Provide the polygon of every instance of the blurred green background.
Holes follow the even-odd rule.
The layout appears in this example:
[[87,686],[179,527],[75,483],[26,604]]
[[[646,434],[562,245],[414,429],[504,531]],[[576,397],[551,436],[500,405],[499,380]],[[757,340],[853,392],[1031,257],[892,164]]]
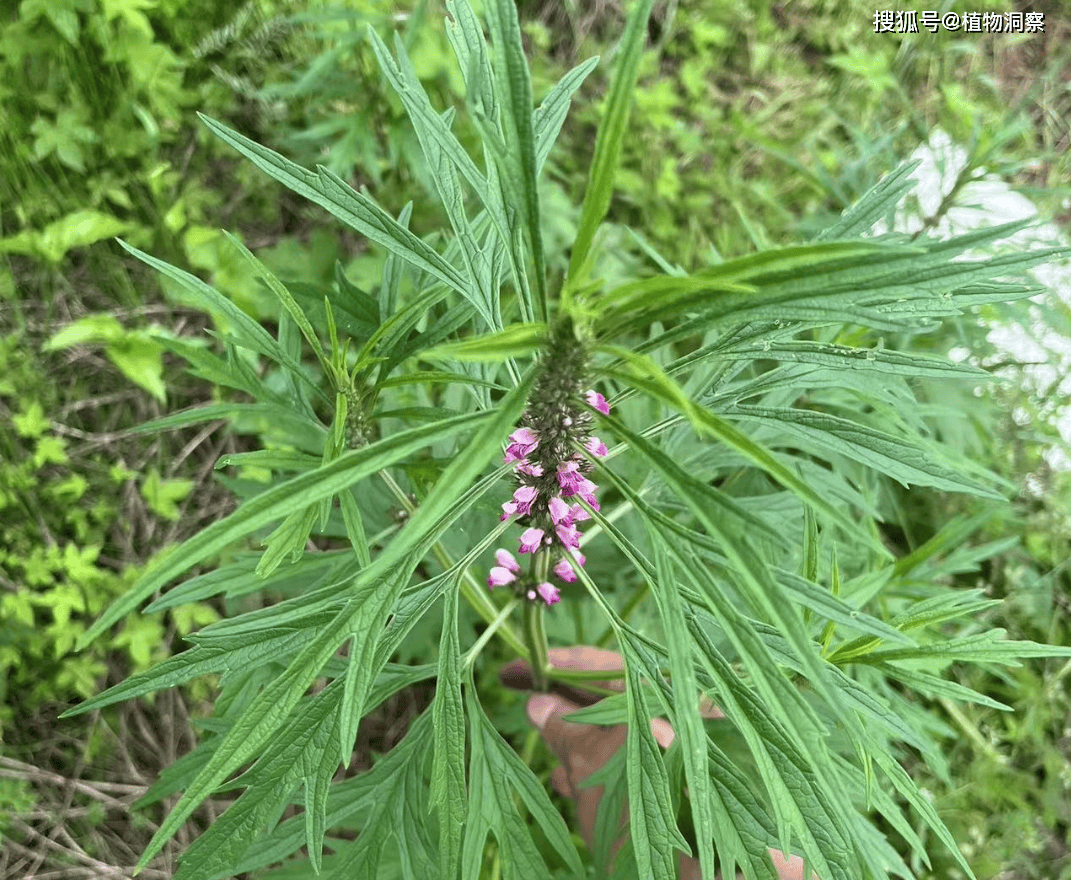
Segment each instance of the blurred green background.
[[[26,0],[5,5],[0,28],[0,877],[96,877],[131,867],[161,814],[129,809],[160,771],[190,749],[212,682],[115,708],[97,717],[55,721],[63,707],[180,649],[183,635],[215,619],[222,608],[209,604],[131,618],[83,653],[72,652],[78,635],[153,555],[231,510],[229,485],[212,472],[219,455],[252,447],[246,435],[215,425],[145,436],[127,433],[140,422],[212,399],[213,388],[184,372],[159,339],[197,336],[216,322],[121,251],[116,236],[204,278],[266,324],[278,319],[272,303],[243,271],[219,230],[235,232],[278,275],[294,282],[331,284],[337,260],[357,285],[379,277],[382,255],[229,152],[196,119],[201,111],[305,165],[322,164],[374,195],[394,215],[414,198],[413,231],[429,237],[443,222],[413,133],[398,100],[386,89],[365,38],[366,26],[399,33],[427,90],[442,108],[464,104],[437,2],[258,0],[239,7],[207,0]],[[1071,220],[1071,28],[1067,7],[1055,0],[1028,8],[1045,15],[1042,34],[874,33],[874,7],[854,0],[665,0],[656,4],[606,239],[623,276],[659,258],[686,268],[807,237],[935,134],[959,148],[961,159],[929,210],[920,191],[918,222],[934,230],[973,198],[971,184],[983,177],[1029,199],[1051,235],[1067,235]],[[1071,607],[1071,454],[1056,425],[1071,390],[987,339],[988,326],[1042,323],[1058,338],[1071,339],[1071,292],[1033,305],[980,309],[917,343],[928,351],[956,352],[999,370],[1004,380],[979,389],[920,386],[920,397],[960,395],[963,421],[942,427],[942,436],[1008,480],[1008,507],[936,493],[903,493],[885,537],[899,555],[916,550],[956,515],[970,516],[959,552],[975,552],[972,571],[949,576],[1007,601],[975,626],[1007,628],[1011,636],[1068,645]],[[1063,880],[1071,877],[1071,663],[1040,661],[1006,671],[954,670],[967,685],[1017,707],[1013,715],[936,700],[925,706],[947,736],[946,767],[913,768],[982,879]],[[604,61],[582,87],[545,172],[541,192],[551,271],[560,274],[575,227],[614,48],[625,18],[624,0],[518,0],[538,101],[571,65],[597,53]],[[428,695],[417,689],[393,697],[362,730],[363,761],[395,744]],[[169,877],[176,853],[213,815],[209,805],[142,876]],[[957,878],[960,872],[936,847],[933,866],[913,865],[921,877]],[[969,11],[1008,12],[1027,8],[979,0]],[[1057,342],[1030,358],[1057,359]]]

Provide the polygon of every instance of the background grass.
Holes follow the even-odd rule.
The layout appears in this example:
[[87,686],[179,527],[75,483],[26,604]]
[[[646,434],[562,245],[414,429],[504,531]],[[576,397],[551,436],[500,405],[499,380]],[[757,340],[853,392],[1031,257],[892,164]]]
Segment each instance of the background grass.
[[[110,239],[115,235],[203,277],[266,324],[278,319],[268,298],[244,275],[218,229],[232,230],[280,276],[311,285],[330,285],[337,259],[358,287],[379,277],[382,257],[219,146],[195,120],[198,109],[306,165],[325,164],[397,214],[413,193],[433,190],[402,107],[383,85],[363,33],[398,29],[426,87],[441,107],[461,103],[438,3],[255,1],[237,9],[205,0],[28,2],[0,22],[0,534],[0,876],[125,876],[164,812],[130,809],[159,773],[191,748],[211,681],[82,719],[55,722],[62,708],[180,648],[181,638],[223,610],[211,604],[130,619],[81,655],[72,652],[76,637],[154,554],[228,512],[233,484],[212,472],[219,455],[252,447],[217,424],[145,437],[125,433],[143,421],[212,399],[213,388],[185,374],[152,334],[191,337],[216,323],[132,262]],[[1043,35],[873,34],[873,7],[854,1],[769,4],[753,0],[657,3],[606,235],[623,275],[652,258],[646,246],[686,268],[809,236],[939,129],[968,150],[967,177],[985,168],[1026,194],[1066,232],[1071,218],[1066,181],[1071,180],[1071,25],[1057,1],[1031,7],[1047,16]],[[936,701],[923,707],[947,734],[946,767],[918,772],[981,879],[1050,880],[1071,877],[1070,665],[1052,661],[1001,671],[964,671],[963,683],[1017,707],[1013,715]],[[1042,455],[1059,440],[1045,392],[1011,382],[963,392],[964,424],[946,428],[963,449],[1010,481],[1011,508],[987,518],[956,552],[976,552],[978,561],[948,577],[1006,600],[975,626],[1007,628],[1012,636],[1067,645],[1071,590],[1071,479]],[[595,53],[610,59],[626,13],[618,1],[519,2],[538,100],[568,67]],[[605,63],[585,82],[548,165],[541,190],[549,254],[564,253],[573,236],[607,78]],[[885,540],[897,554],[910,553],[955,516],[992,513],[961,497],[906,492],[890,500]],[[403,691],[362,725],[356,771],[395,744],[431,695],[424,687]],[[978,318],[999,319],[988,310],[918,344],[941,351],[965,345],[982,361],[991,352]],[[214,817],[210,802],[142,876],[170,877],[175,854]],[[520,744],[526,728],[517,696],[490,688],[501,729]],[[429,236],[444,220],[429,198],[413,213],[412,229]],[[922,877],[958,878],[950,857],[939,854]],[[1050,302],[1049,320],[1067,326],[1069,305]],[[556,637],[574,638],[574,622],[562,620]],[[1009,11],[1009,4],[986,2],[972,11]]]

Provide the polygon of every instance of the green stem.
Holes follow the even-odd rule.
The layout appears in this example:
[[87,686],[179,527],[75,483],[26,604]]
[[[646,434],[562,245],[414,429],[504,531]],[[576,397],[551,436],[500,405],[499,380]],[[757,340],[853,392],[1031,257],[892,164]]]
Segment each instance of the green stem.
[[511,615],[519,603],[519,599],[513,597],[501,610],[495,620],[491,622],[464,656],[462,664],[463,668],[468,668],[475,660],[488,642],[495,634],[498,629]]
[[524,606],[523,621],[523,629],[531,666],[534,691],[545,692],[549,690],[549,675],[548,649],[543,619],[544,607],[540,601],[526,601]]

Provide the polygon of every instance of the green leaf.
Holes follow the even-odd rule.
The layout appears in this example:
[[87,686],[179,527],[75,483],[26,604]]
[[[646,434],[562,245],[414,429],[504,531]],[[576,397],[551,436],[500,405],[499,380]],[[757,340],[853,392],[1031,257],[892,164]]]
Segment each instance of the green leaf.
[[169,521],[176,521],[180,515],[180,511],[176,504],[186,498],[195,486],[194,480],[184,479],[163,480],[157,468],[151,468],[141,485],[140,490],[142,496],[154,513]]
[[297,655],[284,672],[265,687],[237,718],[206,765],[189,786],[153,836],[138,862],[137,870],[141,870],[184,823],[200,803],[238,767],[254,755],[282,724],[329,657],[337,650],[345,630],[361,612],[361,601],[371,589],[356,594],[325,628]]
[[489,204],[487,180],[457,139],[450,131],[442,116],[434,110],[414,70],[407,62],[404,47],[398,39],[396,47],[400,64],[395,64],[388,49],[370,24],[367,35],[385,78],[398,95],[406,109],[426,156],[432,147],[446,156],[453,167],[464,177],[483,204]]
[[629,711],[626,694],[623,692],[604,697],[595,703],[563,716],[563,720],[579,724],[586,724],[602,726],[611,726],[628,723]]
[[127,594],[112,604],[99,620],[82,635],[80,645],[84,646],[170,580],[239,539],[289,513],[296,504],[311,504],[330,497],[432,442],[487,418],[486,412],[462,416],[402,432],[358,450],[348,452],[329,464],[282,483],[247,501],[233,514],[207,528],[153,562]]
[[[304,779],[305,806],[305,840],[311,864],[317,873],[322,869],[322,855],[326,826],[327,800],[333,775],[339,764],[331,744],[333,730],[321,728],[322,734],[317,740],[305,739],[306,747],[301,753],[301,773]],[[340,719],[336,711],[332,726],[337,729]],[[298,716],[301,721],[304,713]],[[309,747],[314,743],[314,749]]]
[[299,438],[305,441],[305,446],[322,448],[325,431],[321,424],[313,422],[289,408],[275,403],[221,403],[196,407],[156,419],[131,428],[127,433],[134,435],[174,429],[216,420],[230,420],[239,433],[245,425],[260,423],[263,427],[277,426],[291,438]]
[[166,387],[163,381],[162,345],[142,331],[128,331],[122,339],[106,345],[105,354],[125,377],[150,393],[158,401],[162,403],[166,402]]
[[[733,644],[768,706],[778,708],[763,711],[768,715],[778,714],[787,719],[784,736],[796,754],[809,756],[802,763],[813,765],[812,776],[818,786],[828,774],[829,759],[824,751],[816,749],[813,739],[821,736],[822,722],[781,673],[769,651],[758,638],[753,625],[742,616],[706,567],[674,541],[665,544],[680,560],[682,572],[694,585]],[[817,662],[816,653],[790,603],[777,599],[778,587],[742,537],[732,538],[703,507],[689,505],[710,532],[715,535],[734,564],[731,570],[745,597],[777,624],[778,631],[790,635],[794,657],[852,732],[858,729],[858,721],[842,709],[845,697],[836,690],[827,669]],[[854,838],[836,817],[856,815],[838,794],[823,786],[820,793],[825,806],[821,812],[829,829],[838,829],[840,842],[834,849],[823,847],[810,850],[816,859],[824,854],[839,866],[836,876],[848,880],[853,876],[851,845],[845,842]],[[616,528],[595,511],[591,515],[613,538],[641,571],[649,572],[649,566],[632,552]],[[797,786],[777,782],[777,776],[768,775],[773,793],[782,792],[781,810],[796,802],[783,800],[784,792],[796,790]],[[684,500],[688,497],[661,461],[655,467]],[[646,514],[648,505],[636,496],[629,497],[639,512]],[[781,812],[782,846],[786,845],[784,821],[794,814]],[[801,816],[815,816],[815,811],[798,810],[793,821],[798,823]],[[782,766],[783,760],[766,762],[769,768]],[[765,737],[753,740],[757,747],[766,741]],[[653,668],[647,677],[656,675]]]
[[509,358],[527,354],[539,348],[545,342],[546,328],[543,324],[522,323],[513,325],[500,331],[437,346],[421,352],[422,359],[429,360],[436,359],[460,361],[491,362],[501,362]]
[[[681,320],[671,329],[638,346],[640,353],[697,333],[741,328],[750,322],[770,322],[767,335],[773,337],[775,328],[851,323],[894,332],[932,326],[934,318],[952,317],[962,312],[957,296],[961,291],[967,305],[978,293],[976,285],[988,285],[993,277],[1018,272],[1064,253],[1061,249],[1020,252],[979,260],[955,259],[1023,228],[1022,222],[986,229],[943,242],[920,241],[910,245],[882,242],[831,242],[767,250],[718,265],[695,274],[715,285],[746,284],[756,289],[750,293],[721,292],[700,307],[694,300],[685,303],[694,316]],[[647,328],[651,320],[641,307],[628,314],[602,321],[598,331],[604,335],[625,333]],[[664,321],[676,314],[672,308],[659,313]]]
[[893,619],[893,624],[902,631],[906,631],[961,617],[978,615],[982,611],[1003,604],[1003,600],[987,598],[984,590],[979,589],[957,591],[946,595],[938,595],[911,605]]
[[224,316],[233,334],[230,338],[237,345],[270,358],[280,364],[285,364],[296,372],[301,372],[300,366],[285,356],[278,344],[264,328],[235,304],[195,276],[143,252],[124,242],[118,241],[123,248],[137,258],[179,284],[191,294],[199,305],[207,311]]
[[698,644],[705,667],[715,683],[717,703],[745,739],[773,802],[779,822],[787,821],[802,840],[804,851],[811,865],[820,875],[847,879],[856,876],[846,822],[841,812],[848,806],[830,794],[830,786],[821,778],[822,770],[785,734],[775,709],[761,701],[753,691],[745,686],[702,628],[694,614],[689,614],[690,629]]
[[351,490],[346,490],[339,493],[340,507],[346,532],[358,560],[364,567],[371,564],[370,548],[363,523],[363,518],[357,500]]
[[817,584],[791,572],[778,569],[776,576],[779,583],[794,601],[830,620],[855,630],[868,633],[880,638],[902,643],[911,643],[909,637],[905,636],[901,630],[851,606],[838,598],[826,589]]
[[42,351],[52,351],[84,344],[104,344],[106,355],[126,377],[149,392],[160,402],[166,401],[166,390],[162,380],[162,348],[160,343],[143,331],[126,331],[115,317],[107,315],[89,315],[64,327],[43,344]]
[[256,569],[256,575],[263,577],[271,573],[286,559],[299,557],[307,543],[313,526],[317,517],[317,510],[315,505],[310,504],[289,514],[277,528],[266,539],[266,546]]
[[[300,781],[305,780],[307,799],[312,793],[327,794],[315,785],[316,774],[324,769],[317,766],[327,751],[326,746],[332,727],[337,721],[341,689],[336,682],[318,694],[274,737],[252,770],[240,778],[246,789],[229,808],[198,838],[184,852],[174,880],[205,880],[226,875],[253,843],[254,835],[279,813]],[[319,861],[318,853],[310,846],[310,858],[315,866]],[[306,822],[313,813],[306,805]]]
[[701,874],[712,877],[715,872],[713,841],[715,834],[715,820],[711,799],[713,793],[709,774],[706,736],[697,700],[698,688],[692,662],[693,642],[686,625],[682,599],[677,586],[676,574],[666,554],[651,530],[652,541],[655,545],[658,578],[651,584],[666,634],[672,679],[674,707],[673,721],[675,733],[681,744],[686,779],[690,792]]
[[339,328],[355,341],[362,342],[370,338],[379,325],[377,301],[367,293],[351,283],[346,277],[340,264],[336,263],[335,272],[335,290],[323,283],[310,283],[291,280],[287,282],[287,289],[314,326],[322,331],[329,326],[324,300],[329,302],[332,318],[336,323],[336,333]]
[[[703,593],[722,628],[730,638],[766,699],[765,705],[756,703],[754,697],[731,692],[724,701],[733,712],[745,697],[751,713],[737,718],[742,730],[756,726],[764,731],[752,734],[749,742],[774,796],[782,831],[781,848],[786,849],[785,821],[802,830],[801,817],[807,822],[810,851],[820,860],[824,851],[837,867],[836,878],[851,878],[857,871],[852,867],[849,835],[838,816],[856,814],[822,782],[828,777],[828,762],[815,746],[822,724],[801,699],[799,692],[788,683],[754,630],[752,623],[738,613],[716,585],[710,584]],[[736,862],[751,867],[757,876],[766,876],[771,870],[763,848],[754,837],[739,838],[741,819],[728,801],[714,800],[714,819],[718,823],[719,858],[731,868]],[[604,607],[622,639],[630,644],[643,676],[661,686],[663,704],[673,712],[658,666],[669,652],[623,626],[612,611]],[[592,515],[638,569],[651,579],[656,573],[641,559],[616,527],[596,512]],[[704,659],[721,662],[704,632],[694,627],[694,619],[704,613],[690,604],[698,594],[685,595],[682,581],[682,595],[690,601],[684,605],[692,634],[704,647]],[[707,569],[687,554],[680,554],[676,543],[667,543],[667,547],[680,559],[681,570],[688,581],[711,580]],[[781,733],[770,730],[771,718],[786,717]],[[838,842],[817,848],[812,842],[816,837],[826,841],[836,832]],[[643,516],[650,508],[635,495],[631,500]],[[742,687],[735,672],[729,670],[730,688]],[[780,743],[777,757],[766,756],[771,742]],[[717,676],[711,667],[714,683],[724,679],[728,665]],[[719,789],[719,796],[739,799],[739,793],[731,794]]]
[[42,351],[53,351],[77,345],[93,343],[107,343],[117,341],[123,337],[125,330],[115,317],[108,315],[89,315],[65,326],[50,337],[42,346]]
[[431,783],[431,807],[438,812],[440,867],[443,878],[456,878],[460,861],[464,822],[467,814],[467,794],[465,774],[465,716],[461,690],[461,662],[457,628],[457,591],[460,585],[456,581],[446,589],[435,700],[432,707],[435,735]]
[[305,472],[318,467],[321,463],[320,459],[308,453],[277,450],[260,450],[252,452],[222,455],[216,462],[213,469],[218,470],[230,467],[245,467],[264,468],[281,472]]
[[70,717],[99,709],[112,704],[178,685],[203,675],[235,673],[289,657],[302,648],[315,634],[314,627],[325,624],[332,615],[307,616],[303,621],[277,633],[260,632],[198,646],[169,658],[148,671],[134,675],[122,682],[66,711],[62,717]]
[[962,702],[974,703],[1002,711],[1014,711],[1012,707],[954,681],[940,677],[918,669],[913,669],[893,663],[880,663],[879,668],[884,675],[899,681],[916,691],[932,696]]
[[930,802],[890,753],[877,750],[873,753],[874,761],[892,782],[896,789],[923,819],[927,825],[951,854],[970,880],[978,880],[960,850],[958,845]]
[[[332,786],[328,793],[325,820],[327,829],[352,824],[354,817],[369,817],[374,821],[373,812],[381,812],[393,786],[412,764],[421,765],[430,740],[430,713],[424,713],[414,721],[401,744],[377,761],[370,770]],[[252,871],[286,859],[297,851],[305,842],[305,821],[303,816],[297,816],[282,823],[270,833],[254,841],[242,860],[233,867],[233,873]],[[395,674],[393,681],[403,687],[408,679]],[[426,675],[434,673],[434,667],[419,667]],[[383,840],[389,835],[389,828],[382,828]],[[333,840],[331,845],[338,849],[342,842]]]
[[493,829],[502,857],[503,876],[509,880],[547,876],[547,869],[533,841],[529,828],[518,813],[513,794],[517,793],[549,841],[577,877],[585,872],[560,811],[551,802],[542,786],[532,772],[501,737],[484,714],[478,701],[470,673],[465,692],[471,747],[469,765],[470,792],[462,855],[462,879],[473,880],[480,876],[480,867],[487,832]]
[[[422,803],[426,797],[426,789],[419,783],[431,735],[430,713],[425,712],[412,724],[404,741],[387,756],[377,761],[371,770],[351,781],[364,783],[355,791],[345,793],[350,801],[350,807],[346,812],[351,814],[366,804],[370,807],[356,844],[341,851],[328,878],[335,879],[378,876],[377,870],[383,847],[393,833],[405,858],[411,833],[402,819],[413,802]],[[409,876],[428,876],[427,869],[433,866],[422,865],[419,875],[413,870]]]
[[[610,876],[610,863],[614,862],[614,875],[630,880],[637,877],[635,857],[632,845],[626,834],[622,840],[623,818],[627,805],[627,776],[625,769],[626,753],[624,749],[619,749],[604,766],[586,779],[584,787],[603,785],[603,795],[598,805],[594,830],[594,844],[592,850],[596,877]],[[627,709],[623,723],[627,723]],[[627,701],[626,695],[622,693],[621,698]],[[621,847],[615,849],[620,841]]]
[[339,760],[348,767],[357,731],[357,722],[363,715],[372,683],[389,656],[381,656],[378,650],[380,643],[386,636],[385,629],[387,620],[412,572],[420,562],[421,552],[415,552],[398,567],[400,575],[389,575],[390,589],[379,592],[365,603],[360,618],[349,628],[350,650],[348,655],[342,706],[342,722],[338,730]]
[[818,240],[828,241],[867,234],[877,221],[889,215],[902,199],[916,185],[909,175],[921,164],[921,159],[910,162],[905,162],[868,190],[857,202],[847,209],[833,225],[819,233]]
[[897,480],[906,487],[915,484],[950,491],[967,492],[1001,501],[1003,496],[983,485],[968,479],[947,463],[939,449],[925,447],[921,440],[905,436],[900,437],[842,417],[808,410],[737,405],[725,410],[727,415],[767,425],[806,443],[827,459],[830,452],[846,456]]
[[[741,454],[804,501],[823,512],[853,535],[865,535],[847,515],[796,475],[767,449],[714,413],[693,403],[680,387],[651,359],[617,346],[599,345],[598,349],[621,357],[629,367],[629,374],[619,374],[604,368],[595,370],[604,375],[610,375],[641,390],[653,398],[683,413],[698,431],[721,441]],[[645,449],[653,451],[653,447],[628,432],[620,434],[629,439],[630,444],[641,443]],[[872,536],[866,536],[871,544],[877,543]],[[612,423],[618,432],[623,431],[616,423]],[[681,470],[671,463],[670,467],[677,471]]]
[[536,144],[536,162],[537,172],[542,169],[567,115],[573,95],[590,73],[598,65],[599,57],[593,57],[578,65],[568,72],[551,91],[537,109],[533,118],[533,126]]
[[[992,512],[987,511],[973,516],[959,516],[945,523],[935,535],[911,552],[897,560],[892,570],[897,576],[902,577],[912,574],[916,569],[928,563],[935,557],[950,553],[966,542],[971,535],[993,518]],[[961,603],[978,599],[979,590],[958,592],[946,597],[936,597],[914,606],[909,611],[928,614],[932,606],[938,609],[954,608]],[[921,625],[950,617],[924,619],[917,625]],[[965,609],[961,613],[967,613],[969,609]],[[950,616],[956,616],[954,611]]]
[[487,246],[496,249],[509,240],[501,213],[491,199],[486,180],[452,133],[443,118],[434,111],[406,55],[400,37],[395,37],[399,65],[394,64],[387,49],[370,26],[369,37],[384,74],[405,105],[416,130],[423,151],[433,174],[433,180],[447,213],[464,261],[469,282],[466,296],[480,312],[488,326],[494,328],[502,325],[497,313],[498,288],[488,273],[489,263],[486,253],[479,246],[465,214],[464,200],[457,174],[459,170],[476,192],[482,203],[488,206],[488,215],[497,226],[498,240]]
[[796,363],[809,363],[832,367],[837,370],[856,370],[909,377],[956,378],[969,378],[974,381],[988,381],[993,378],[990,373],[966,363],[955,363],[946,359],[915,352],[900,352],[887,349],[861,348],[804,340],[767,340],[760,342],[748,342],[726,345],[720,342],[700,350],[674,363],[674,368],[682,368],[692,361],[699,360],[702,352],[717,350],[718,359],[752,361],[766,359]]
[[[53,265],[58,264],[69,251],[90,245],[102,240],[112,238],[125,232],[130,225],[112,216],[92,209],[81,209],[50,223],[41,232],[27,231],[0,240],[0,253],[7,252],[23,253],[43,258]],[[76,146],[73,155],[81,156]]]
[[381,377],[386,375],[405,359],[412,357],[421,357],[425,351],[433,348],[443,340],[448,338],[467,323],[475,312],[475,308],[471,303],[461,302],[450,308],[432,323],[424,332],[407,339],[401,333],[401,327],[388,339],[384,341],[383,348],[391,352],[384,362],[380,372]]
[[20,437],[27,438],[33,438],[40,437],[51,428],[51,421],[44,416],[42,405],[37,400],[33,400],[18,414],[12,417],[12,424]]
[[[434,488],[412,516],[402,532],[364,573],[389,571],[414,547],[418,548],[405,571],[412,571],[430,543],[425,536],[435,528],[444,529],[470,508],[481,495],[468,488],[498,448],[498,439],[506,433],[522,411],[532,380],[531,376],[502,400],[489,421],[444,470]],[[377,646],[385,637],[382,631],[404,584],[400,582],[377,610],[373,625],[354,629],[344,701],[344,718],[360,718],[362,706],[374,676],[390,656],[377,653]],[[348,757],[357,728],[347,721],[340,732],[344,756]]]
[[640,876],[664,880],[674,880],[676,873],[675,848],[690,854],[690,847],[677,828],[665,765],[649,724],[649,714],[638,674],[638,661],[633,657],[630,642],[622,644],[626,674],[626,693],[629,712],[629,719],[626,743],[626,769],[630,815],[630,829]]
[[242,360],[231,356],[236,350],[233,344],[224,342],[228,350],[226,360],[208,351],[203,340],[196,344],[188,340],[173,339],[159,332],[153,337],[163,348],[185,359],[191,365],[186,369],[189,374],[215,384],[244,391],[259,401],[284,406],[293,406],[282,395],[267,388]]
[[513,205],[524,218],[523,230],[534,260],[535,288],[535,320],[548,321],[545,285],[546,268],[540,223],[540,211],[537,181],[536,147],[532,121],[533,107],[530,75],[525,57],[516,6],[513,0],[487,0],[485,7],[493,49],[492,61],[500,104],[500,120],[505,136],[505,153],[493,149],[492,154],[497,161],[501,179],[515,199]]
[[[311,681],[346,638],[355,639],[350,661],[359,671],[343,690],[343,710],[361,718],[370,685],[379,669],[372,663],[385,630],[384,625],[406,581],[429,545],[428,534],[437,524],[444,528],[466,510],[479,495],[470,491],[467,503],[456,503],[497,448],[494,442],[520,414],[532,381],[531,376],[502,400],[486,426],[477,432],[467,448],[447,467],[438,483],[402,531],[370,567],[363,570],[350,587],[348,602],[297,656],[282,674],[265,687],[242,712],[208,762],[153,837],[139,864],[143,866],[190,815],[200,801],[262,745],[283,722]],[[315,473],[322,473],[356,457],[362,460],[381,443],[348,454]],[[230,520],[272,493],[271,489],[244,505]],[[455,429],[485,415],[454,420]],[[285,488],[312,475],[304,475],[278,488]],[[170,568],[165,564],[154,576],[166,575]],[[194,563],[184,559],[182,569]],[[403,434],[390,439],[395,445]]]
[[584,273],[582,268],[587,262],[596,230],[608,212],[625,132],[627,127],[646,34],[646,26],[654,0],[640,0],[633,5],[618,50],[618,61],[607,102],[607,110],[597,133],[592,164],[576,238],[571,253],[568,277],[573,282],[582,281]]
[[505,390],[504,386],[495,382],[482,380],[457,372],[438,370],[431,371],[412,371],[399,376],[386,379],[379,383],[379,387],[384,388],[405,386],[411,384],[462,384],[501,390]]
[[[870,785],[872,808],[883,816],[896,831],[907,842],[922,864],[929,868],[931,864],[925,845],[914,827],[904,816],[899,807],[882,787]],[[878,838],[877,843],[884,852],[885,858],[881,860],[888,874],[903,877],[911,877],[912,873],[903,862],[902,858],[886,841],[886,835],[881,834],[873,823],[865,823],[861,830],[870,836]],[[869,784],[861,770],[837,755],[838,770],[843,779],[843,785],[849,790],[861,791]]]
[[135,802],[134,807],[138,809],[154,804],[184,789],[196,776],[208,761],[221,739],[217,736],[208,736],[200,741],[193,750],[178,758],[173,764],[161,771],[159,776],[149,789]]
[[1005,630],[995,629],[979,634],[939,641],[911,647],[878,650],[857,658],[856,662],[871,664],[901,660],[922,659],[946,661],[994,662],[1017,667],[1021,659],[1040,657],[1071,657],[1071,646],[1048,645],[1026,640],[1004,640]]
[[657,276],[624,284],[600,295],[598,301],[600,321],[608,324],[621,316],[627,315],[637,309],[641,309],[651,322],[692,310],[710,300],[714,300],[728,293],[751,294],[756,292],[754,286],[731,280],[723,281],[700,275],[688,276]]
[[469,0],[447,0],[446,32],[457,59],[465,85],[466,99],[474,116],[481,116],[489,120],[498,120],[500,113],[495,88],[494,74],[491,66],[488,48],[480,22]]
[[225,236],[249,265],[255,277],[260,278],[278,299],[283,307],[300,329],[302,334],[311,347],[325,373],[332,376],[331,363],[324,351],[319,338],[305,314],[285,286],[245,246],[239,239],[225,231]]
[[394,219],[369,197],[355,191],[327,169],[321,169],[319,174],[311,172],[200,113],[203,122],[219,137],[248,158],[259,168],[295,192],[324,208],[355,230],[407,262],[437,278],[464,295],[467,291],[464,279],[443,258]]
[[260,578],[254,570],[260,554],[237,554],[237,561],[191,579],[173,588],[146,607],[145,613],[155,613],[187,603],[199,602],[220,594],[233,598],[260,590],[270,590],[283,595],[312,594],[323,580],[328,580],[352,563],[346,550],[304,554],[299,561],[276,570],[271,576]]

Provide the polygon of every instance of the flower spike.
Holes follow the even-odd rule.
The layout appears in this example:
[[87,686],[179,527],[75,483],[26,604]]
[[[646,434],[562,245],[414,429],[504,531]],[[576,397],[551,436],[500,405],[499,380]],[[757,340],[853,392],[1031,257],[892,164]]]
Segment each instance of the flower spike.
[[[591,409],[606,416],[611,412],[606,397],[593,389],[585,389],[589,353],[584,333],[566,315],[553,324],[522,423],[509,436],[503,461],[514,466],[514,489],[511,498],[502,504],[502,522],[516,516],[525,528],[518,541],[519,553],[533,557],[529,573],[523,573],[516,559],[504,549],[498,550],[487,581],[490,587],[510,585],[517,596],[551,605],[560,601],[560,588],[546,579],[548,574],[564,585],[578,580],[574,565],[584,566],[585,558],[579,551],[581,534],[576,524],[591,519],[588,509],[598,511],[597,485],[589,479],[594,459],[608,456],[607,445],[590,433],[593,420]],[[556,562],[551,564],[546,557],[551,554]]]

